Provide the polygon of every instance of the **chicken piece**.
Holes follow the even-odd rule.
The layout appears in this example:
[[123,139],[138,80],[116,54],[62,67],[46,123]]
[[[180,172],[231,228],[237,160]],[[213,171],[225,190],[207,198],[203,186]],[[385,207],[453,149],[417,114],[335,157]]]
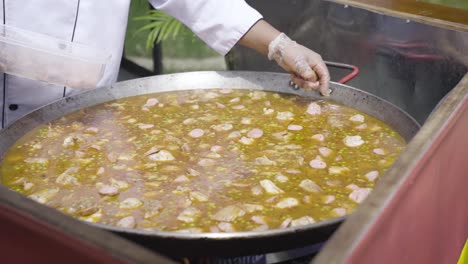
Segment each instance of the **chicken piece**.
[[138,128],[144,130],[153,128],[155,126],[152,124],[138,124]]
[[370,181],[375,181],[378,176],[379,176],[379,172],[377,171],[371,171],[367,173],[366,172],[365,177]]
[[193,169],[189,168],[187,170],[188,175],[195,177],[200,176],[201,174],[201,173]]
[[287,131],[282,131],[280,132],[274,133],[272,134],[276,139],[286,141],[290,140],[292,138],[293,134]]
[[353,190],[357,190],[361,188],[359,187],[358,186],[354,184],[349,184],[351,185],[347,185],[346,188]]
[[276,118],[279,120],[292,120],[294,116],[294,114],[288,111],[284,112],[278,112]]
[[119,189],[113,186],[105,185],[101,187],[98,192],[102,195],[113,196],[119,194]]
[[59,189],[58,188],[55,188],[51,189],[45,189],[32,194],[27,197],[31,198],[33,200],[42,204],[44,204],[56,195],[59,191]]
[[218,93],[214,92],[209,91],[211,92],[207,92],[203,94],[203,98],[205,99],[209,99],[207,100],[216,98],[220,95]]
[[324,200],[325,200],[324,202],[325,204],[329,204],[336,200],[335,196],[331,195],[327,195]]
[[219,233],[220,231],[220,229],[216,226],[210,226],[209,231],[211,233]]
[[341,174],[347,172],[351,171],[350,170],[350,169],[346,167],[333,166],[328,169],[329,174]]
[[266,97],[266,93],[262,91],[254,91],[249,94],[249,96],[250,96],[252,100],[260,100],[265,98]]
[[259,157],[255,159],[255,164],[260,165],[274,165],[278,164],[276,162],[269,159],[268,157],[264,156],[263,157]]
[[111,186],[118,188],[120,190],[126,189],[129,188],[129,184],[127,182],[119,180],[116,180],[112,178],[110,179],[111,183]]
[[216,165],[217,162],[215,160],[206,158],[201,159],[198,163],[198,165],[199,165],[203,167],[208,167]]
[[156,153],[160,151],[159,150],[158,147],[154,146],[152,147],[148,150],[148,151],[144,153],[144,156],[148,156]]
[[49,162],[47,158],[27,158],[23,161],[26,163],[33,164],[33,163],[40,164],[48,164],[48,162]]
[[111,162],[111,163],[115,163],[116,162],[118,158],[118,154],[114,152],[109,152],[111,153],[106,153],[106,156],[107,160]]
[[147,108],[155,106],[158,104],[159,104],[159,100],[155,98],[149,98],[143,106],[145,108]]
[[302,180],[299,186],[303,189],[309,192],[322,192],[322,189],[316,183],[309,179]]
[[338,216],[339,217],[345,216],[346,214],[347,213],[345,208],[334,208],[332,211],[334,215]]
[[360,123],[364,122],[365,118],[364,116],[360,114],[356,114],[349,118],[350,121],[357,122],[362,122]]
[[250,230],[250,231],[257,232],[269,230],[269,226],[266,224],[262,224],[264,225],[261,225]]
[[263,112],[265,115],[269,115],[274,113],[274,109],[268,108],[263,108]]
[[228,135],[228,139],[233,139],[241,137],[243,135],[238,131],[234,131],[232,132]]
[[175,157],[168,151],[164,150],[160,150],[159,152],[152,154],[148,155],[148,158],[153,161],[170,161],[175,160]]
[[173,181],[176,183],[180,183],[189,182],[190,180],[187,176],[183,175],[179,176]]
[[311,137],[313,139],[321,142],[324,141],[325,138],[324,135],[320,134],[316,134]]
[[119,207],[122,209],[135,209],[141,207],[143,204],[143,202],[136,198],[127,198],[121,202]]
[[205,131],[199,128],[197,128],[190,131],[188,135],[193,138],[198,138],[203,136],[205,132],[203,132]]
[[103,210],[97,210],[96,212],[90,215],[85,217],[82,217],[80,218],[87,222],[97,223],[102,217],[103,216],[102,211]]
[[288,130],[294,131],[298,131],[303,129],[304,128],[300,125],[289,125],[288,128]]
[[192,192],[191,193],[190,191],[189,196],[191,200],[195,200],[201,202],[205,202],[209,200],[209,197],[206,195],[200,192],[196,191]]
[[62,146],[66,148],[70,147],[74,147],[79,145],[80,143],[84,142],[84,140],[81,136],[75,135],[71,135],[65,138],[63,143]]
[[384,149],[380,148],[376,148],[372,150],[374,151],[373,152],[378,155],[386,155],[387,153],[388,152]]
[[289,178],[281,174],[277,174],[276,176],[275,174],[275,180],[277,180],[279,182],[283,183],[287,182]]
[[302,149],[302,146],[295,144],[288,144],[283,146],[285,147],[283,148],[290,150],[297,150]]
[[34,144],[30,147],[34,150],[41,150],[43,147],[44,146],[40,143],[36,143]]
[[371,188],[360,188],[358,189],[353,191],[349,196],[350,199],[357,203],[360,203],[365,200],[372,190]]
[[85,129],[84,132],[84,133],[91,134],[95,134],[99,133],[99,129],[96,127],[89,127]]
[[326,180],[326,184],[329,186],[333,187],[337,187],[343,184],[342,183],[340,180],[334,179],[330,179],[332,180]]
[[224,124],[212,125],[211,128],[214,129],[214,130],[219,132],[232,130],[233,129],[233,125],[229,123]]
[[163,207],[161,202],[157,200],[151,199],[144,201],[144,218],[146,219],[151,218],[158,215],[161,210]]
[[204,231],[200,228],[188,228],[186,229],[181,229],[176,231],[176,232],[181,233],[190,233],[192,234],[197,233],[201,233]]
[[87,217],[94,214],[99,211],[97,201],[92,198],[88,197],[82,197],[84,198],[79,198],[79,200],[75,202],[76,203],[72,206],[76,209],[75,214],[81,217]]
[[253,216],[252,215],[251,220],[254,222],[261,225],[267,225],[266,221],[264,216]]
[[299,218],[291,221],[291,227],[300,226],[311,224],[315,223],[315,221],[312,217],[308,216],[304,216],[304,217]]
[[364,123],[364,124],[359,125],[355,127],[355,129],[360,130],[365,130],[368,126],[368,125]]
[[381,130],[383,128],[377,125],[373,125],[370,129],[372,132],[376,132]]
[[292,218],[288,218],[286,219],[280,224],[280,228],[287,228],[291,223],[293,219]]
[[318,149],[320,154],[325,157],[327,157],[331,154],[332,150],[326,147],[321,147]]
[[360,136],[346,136],[344,140],[344,144],[349,147],[356,147],[360,146],[365,143],[361,138]]
[[74,174],[78,172],[78,168],[76,167],[70,167],[57,177],[55,182],[61,185],[80,185],[77,178],[70,174]]
[[327,164],[322,160],[317,158],[313,160],[312,159],[309,163],[309,166],[315,169],[323,169],[327,167]]
[[272,203],[276,202],[279,198],[279,197],[280,196],[276,195],[274,196],[273,196],[269,198],[266,200],[264,201],[267,203]]
[[249,213],[255,212],[256,211],[260,211],[264,209],[265,208],[261,205],[253,204],[244,204],[243,203],[242,208]]
[[198,214],[199,216],[201,212],[199,209],[192,207],[188,207],[190,208],[187,208],[180,213],[177,218],[178,220],[187,223],[191,223],[195,221],[196,217],[198,217]]
[[245,215],[245,211],[241,208],[238,206],[232,205],[224,208],[219,211],[210,217],[213,221],[214,220],[222,222],[231,222],[235,220],[235,219],[244,215]]
[[241,125],[242,124],[248,125],[252,123],[252,119],[247,117],[242,117],[241,121]]
[[261,186],[256,186],[252,187],[251,191],[253,195],[257,196],[262,194],[263,192]]
[[217,227],[220,228],[218,229],[224,232],[235,232],[235,230],[232,224],[231,223],[221,222],[223,223],[219,223]]
[[75,151],[75,157],[80,158],[84,158],[86,155],[86,153],[81,151]]
[[282,209],[287,208],[291,208],[296,206],[299,205],[299,201],[298,200],[294,198],[289,197],[282,200],[275,205],[275,207]]
[[192,205],[192,201],[187,197],[183,197],[183,198],[178,200],[176,204],[178,208],[187,208]]
[[23,189],[24,191],[28,191],[32,189],[34,187],[34,183],[28,182],[24,182],[23,185]]
[[117,222],[116,226],[122,228],[127,228],[131,229],[135,228],[136,224],[135,218],[132,216],[128,216],[121,219]]
[[311,102],[308,106],[307,110],[306,111],[307,114],[312,115],[320,115],[321,113],[321,109],[320,105],[315,102]]
[[263,136],[263,130],[262,130],[258,128],[253,128],[255,129],[250,130],[247,134],[248,137],[256,139],[257,138],[259,138]]
[[222,89],[221,90],[220,88],[219,93],[224,94],[229,94],[233,92],[233,90],[232,89],[224,88]]
[[243,137],[238,141],[241,143],[245,145],[251,145],[254,141],[254,139],[253,138]]
[[284,193],[284,191],[277,187],[272,181],[268,180],[263,180],[259,182],[261,183],[260,184],[267,193],[272,194],[277,194]]
[[239,110],[243,109],[246,107],[243,105],[235,105],[237,106],[233,106],[232,109]]
[[185,119],[182,123],[185,125],[195,124],[197,122],[196,119],[192,118],[187,118],[189,119]]

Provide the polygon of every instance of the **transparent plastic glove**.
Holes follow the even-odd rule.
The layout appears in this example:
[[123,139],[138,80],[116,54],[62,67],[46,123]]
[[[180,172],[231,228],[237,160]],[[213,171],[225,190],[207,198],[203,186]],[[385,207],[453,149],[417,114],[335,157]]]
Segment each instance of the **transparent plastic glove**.
[[330,92],[329,87],[330,76],[326,66],[320,55],[309,49],[293,41],[283,33],[281,33],[268,45],[268,57],[270,60],[274,59],[283,69],[291,73],[291,78],[294,83],[306,90],[319,90],[323,96],[329,96]]

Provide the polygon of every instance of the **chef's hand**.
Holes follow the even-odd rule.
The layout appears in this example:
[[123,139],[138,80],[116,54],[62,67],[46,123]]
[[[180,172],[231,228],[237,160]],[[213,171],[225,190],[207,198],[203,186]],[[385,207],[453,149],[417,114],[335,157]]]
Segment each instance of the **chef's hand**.
[[261,53],[268,56],[270,60],[274,59],[281,67],[292,75],[291,78],[298,86],[308,90],[319,90],[323,95],[327,96],[330,94],[329,87],[330,76],[326,66],[320,55],[305,47],[291,40],[283,33],[281,33],[264,20],[259,20],[240,40],[240,44],[256,50]]
[[295,84],[307,90],[318,90],[325,96],[329,96],[330,92],[329,87],[330,76],[326,66],[320,55],[288,38],[284,33],[280,33],[268,46],[268,57],[270,60],[274,59],[283,69],[291,73],[291,78]]

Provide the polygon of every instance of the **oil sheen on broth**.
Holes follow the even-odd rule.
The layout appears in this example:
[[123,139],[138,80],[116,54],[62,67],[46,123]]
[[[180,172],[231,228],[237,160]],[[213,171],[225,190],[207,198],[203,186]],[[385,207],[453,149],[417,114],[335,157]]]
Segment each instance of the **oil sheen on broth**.
[[308,224],[349,214],[369,193],[378,179],[392,163],[405,145],[404,140],[392,129],[377,119],[353,109],[325,101],[313,101],[295,96],[261,91],[216,89],[172,92],[126,98],[78,111],[35,129],[19,140],[5,156],[1,169],[2,182],[10,188],[44,204],[83,220],[126,228],[187,232],[226,232],[275,229]]

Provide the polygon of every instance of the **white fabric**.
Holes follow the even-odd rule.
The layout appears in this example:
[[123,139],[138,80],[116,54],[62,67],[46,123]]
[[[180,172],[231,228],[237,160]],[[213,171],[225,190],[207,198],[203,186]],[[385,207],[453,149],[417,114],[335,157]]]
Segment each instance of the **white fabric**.
[[[0,21],[8,25],[44,34],[66,40],[75,42],[94,47],[112,55],[112,60],[107,66],[100,86],[106,86],[116,81],[122,54],[127,22],[130,0],[3,0],[0,4]],[[203,40],[220,54],[225,55],[239,40],[261,17],[259,13],[246,4],[244,0],[231,0],[227,1],[213,0],[151,0],[153,6],[170,14],[179,19],[190,28]],[[5,125],[41,106],[73,93],[71,89],[14,76],[0,73],[0,117]],[[18,105],[18,110],[12,110],[8,108],[13,104]]]
[[251,7],[243,0],[151,0],[150,1],[155,8],[166,12],[179,20],[189,27],[198,36],[212,48],[224,56],[256,22],[262,18],[261,14]]

